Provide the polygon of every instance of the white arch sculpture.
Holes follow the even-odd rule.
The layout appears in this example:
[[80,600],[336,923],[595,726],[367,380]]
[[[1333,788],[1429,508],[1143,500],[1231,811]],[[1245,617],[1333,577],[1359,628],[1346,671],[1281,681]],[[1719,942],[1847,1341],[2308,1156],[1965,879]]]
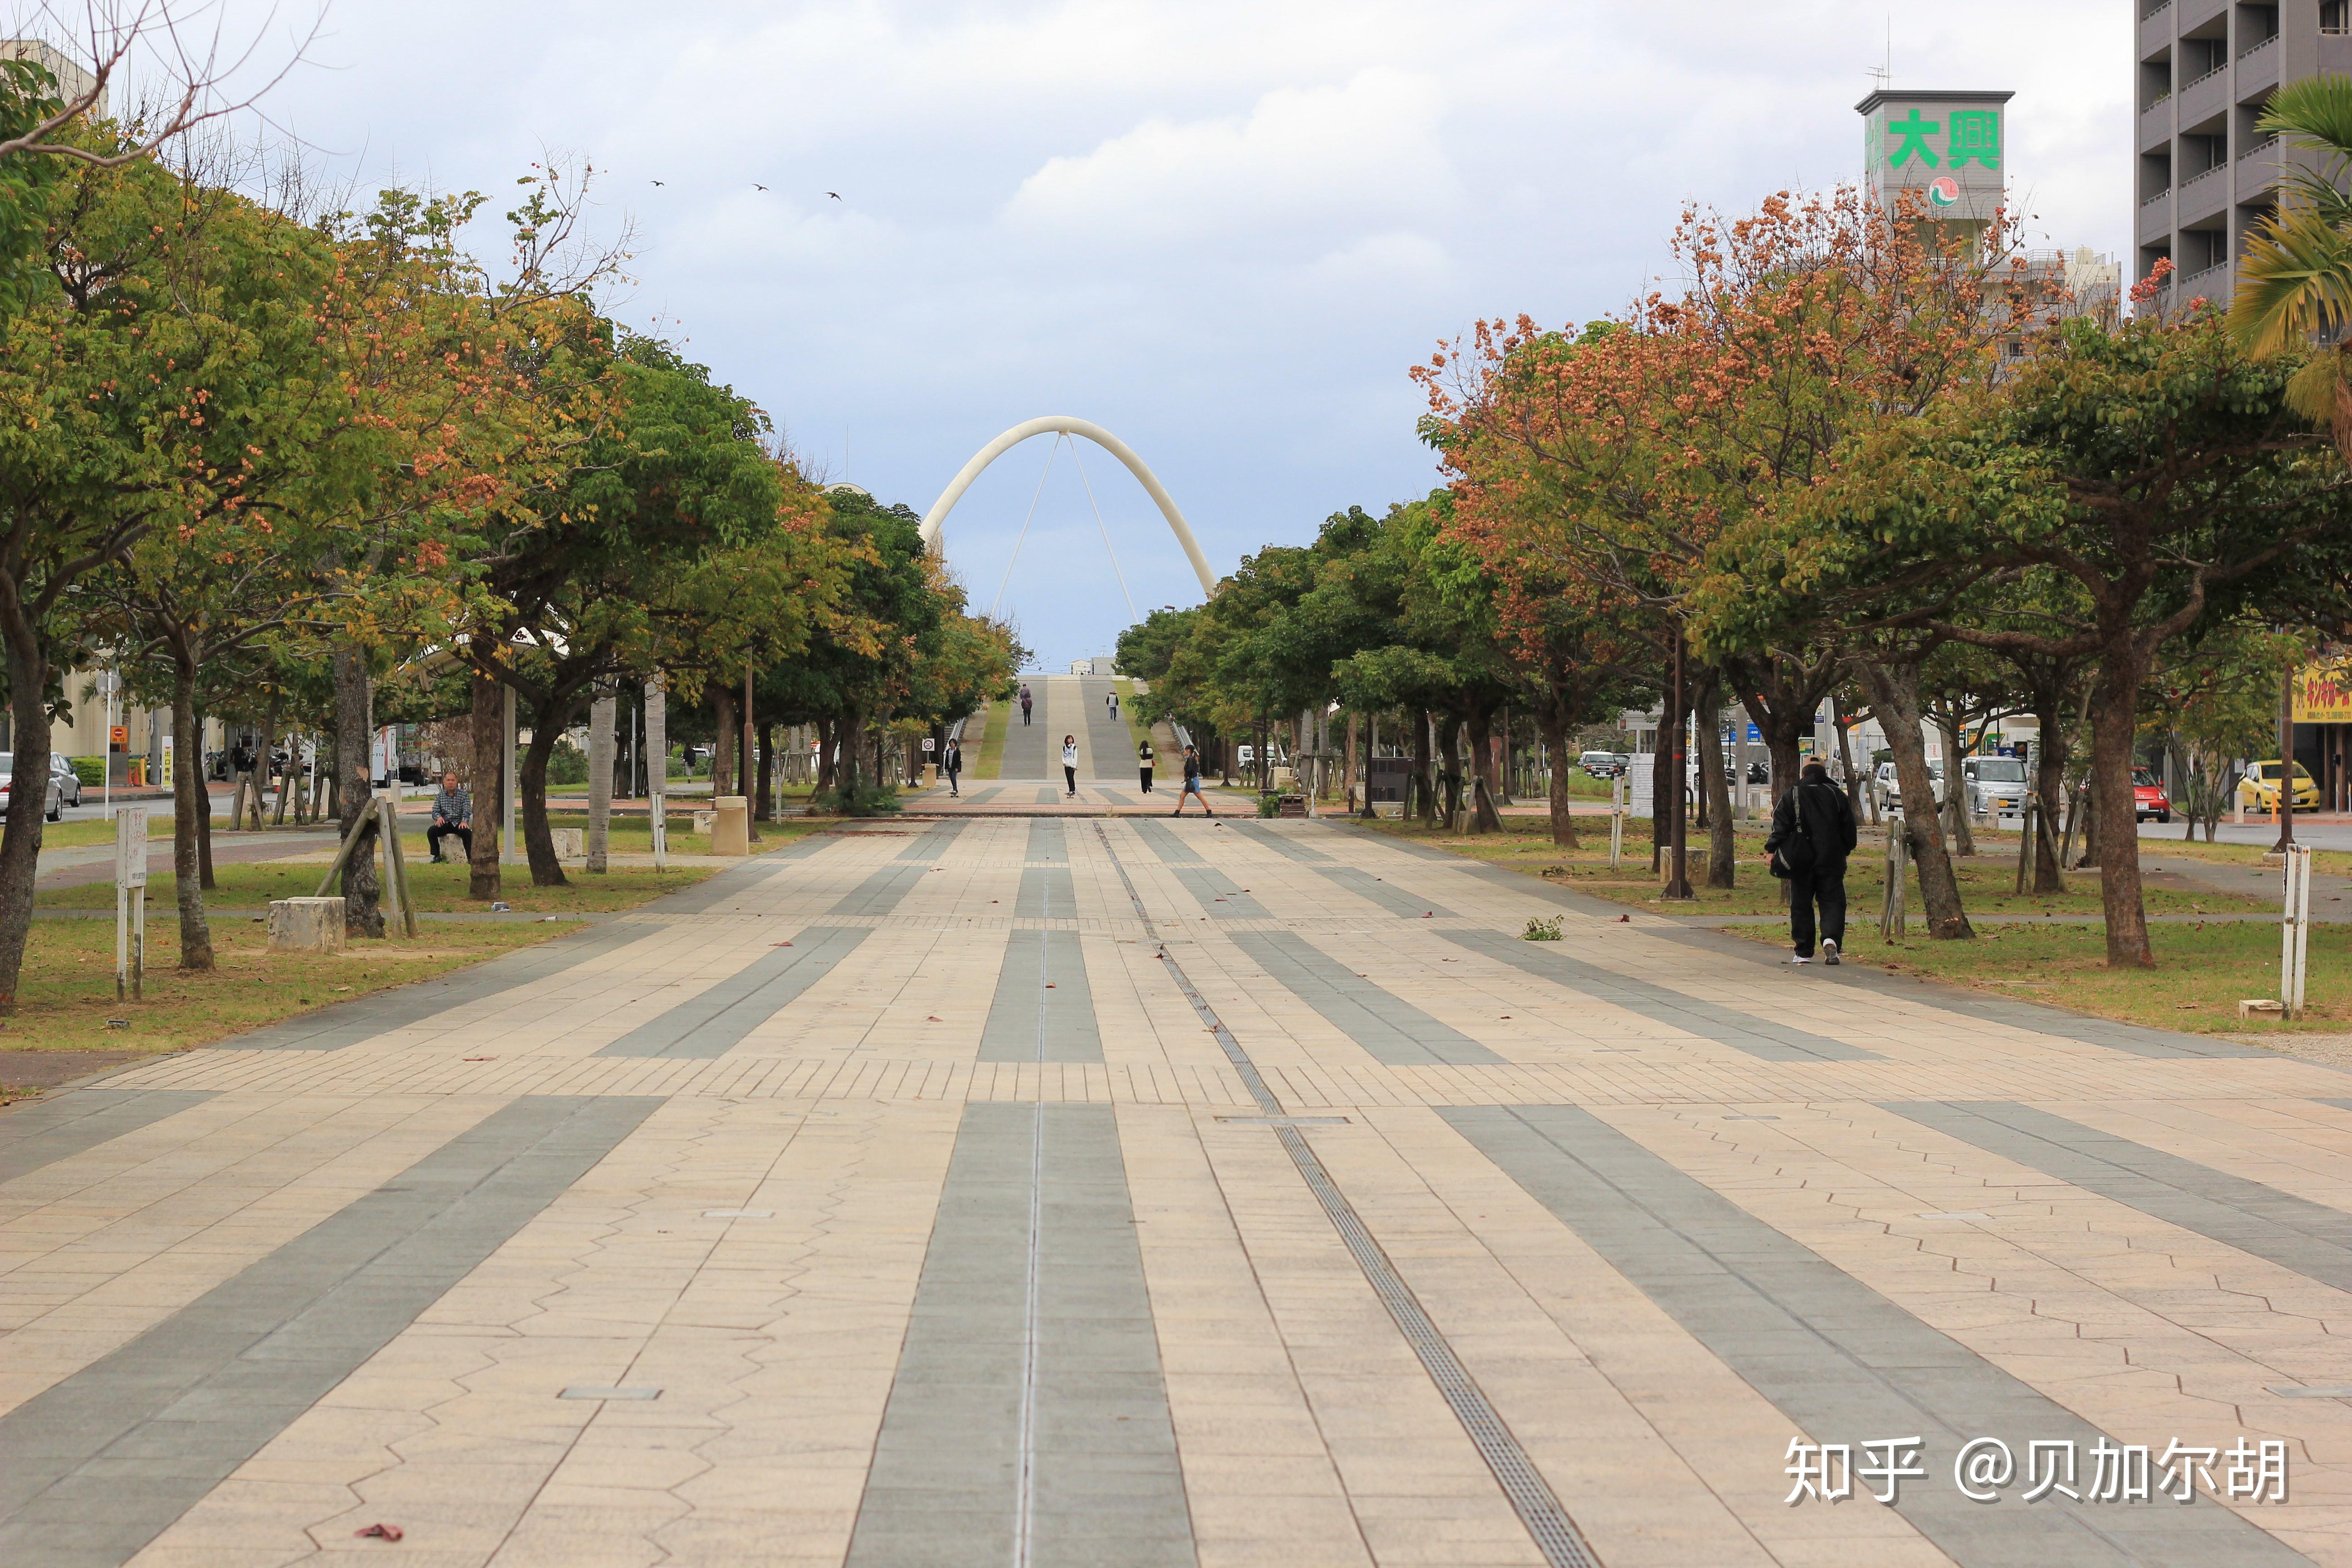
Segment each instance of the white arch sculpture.
[[1167,490],[1139,458],[1120,439],[1093,422],[1068,416],[1050,416],[1031,419],[1006,431],[980,450],[955,477],[923,520],[920,531],[925,547],[937,552],[944,520],[969,487],[993,460],[1019,443],[1039,434],[1056,433],[1085,437],[1118,459],[1138,480],[1157,505],[1186,554],[1206,595],[1214,595],[1216,581],[1191,530]]

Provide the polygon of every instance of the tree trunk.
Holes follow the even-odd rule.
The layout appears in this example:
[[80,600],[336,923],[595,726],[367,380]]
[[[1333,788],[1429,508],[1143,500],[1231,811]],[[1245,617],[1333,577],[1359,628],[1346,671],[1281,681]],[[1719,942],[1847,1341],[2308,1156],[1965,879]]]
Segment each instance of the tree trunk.
[[1496,775],[1489,714],[1484,709],[1472,707],[1465,718],[1472,775],[1469,781],[1470,796],[1464,824],[1465,833],[1483,835],[1503,830],[1496,803],[1500,794]]
[[532,741],[522,755],[517,786],[523,839],[533,885],[546,887],[569,886],[553,847],[547,809],[547,772],[553,750],[570,722],[579,689],[551,695],[545,710],[533,711]]
[[1917,803],[1933,801],[1931,780],[1925,752],[1916,664],[1885,666],[1864,660],[1859,667],[1872,690],[1874,710],[1887,736],[1906,807],[1903,826],[1917,872],[1930,935],[1939,940],[1970,939],[1975,934],[1965,914],[1951,858],[1942,836],[1938,816],[1932,805],[1922,812]]
[[817,742],[817,759],[814,784],[814,792],[822,793],[835,789],[834,726],[830,718],[819,716],[814,721]]
[[1579,847],[1570,791],[1570,772],[1567,764],[1568,731],[1557,707],[1548,704],[1538,710],[1538,720],[1552,764],[1549,773],[1549,812],[1552,840],[1556,847],[1572,849]]
[[477,671],[472,679],[470,721],[471,742],[470,791],[474,815],[468,864],[468,900],[492,901],[502,896],[501,848],[497,837],[504,820],[504,686]]
[[1433,724],[1426,711],[1415,715],[1412,752],[1413,766],[1412,789],[1418,796],[1418,815],[1425,824],[1434,826],[1438,816],[1434,782]]
[[837,725],[838,756],[835,773],[836,793],[840,799],[841,808],[846,811],[858,786],[860,757],[858,750],[862,730],[861,714],[853,707],[841,716]]
[[1695,701],[1698,736],[1698,765],[1704,799],[1708,810],[1709,845],[1706,887],[1729,889],[1736,887],[1737,844],[1721,742],[1721,684],[1719,677],[1711,673],[1699,684]]
[[[364,656],[354,645],[343,640],[333,648],[332,668],[336,704],[336,750],[341,833],[348,839],[372,801],[372,692]],[[379,831],[372,816],[343,871],[341,889],[346,903],[347,933],[368,939],[383,939],[386,933],[381,904],[381,886],[375,852]]]
[[1675,772],[1683,719],[1681,705],[1684,694],[1677,689],[1674,673],[1675,667],[1670,656],[1662,683],[1661,713],[1654,759],[1653,802],[1653,875],[1664,875],[1665,856],[1669,853],[1673,817],[1672,804],[1684,785]]
[[756,820],[775,821],[775,723],[764,721],[757,726],[758,755],[756,799],[752,815]]
[[[205,909],[200,862],[201,823],[208,815],[208,795],[203,776],[201,747],[175,747],[173,785],[175,807],[173,858],[176,905],[179,918],[182,970],[208,971],[216,966]],[[181,664],[174,668],[173,711],[175,732],[202,733],[195,716],[195,669],[193,664]]]
[[1963,763],[1963,743],[1959,720],[1948,714],[1937,721],[1945,743],[1946,769],[1944,814],[1948,823],[1954,854],[1958,857],[1973,857],[1976,852],[1969,816]]
[[717,733],[713,747],[712,775],[712,799],[739,793],[734,786],[737,719],[738,710],[733,692],[725,683],[715,683],[712,689],[716,711]]
[[615,749],[616,696],[607,693],[597,696],[592,704],[589,751],[589,817],[583,868],[590,874],[607,875]]
[[1460,741],[1461,721],[1458,716],[1449,713],[1440,719],[1437,728],[1437,741],[1440,762],[1441,824],[1445,830],[1454,831],[1458,826],[1462,795]]
[[[2090,709],[2092,759],[2090,773],[2092,819],[2095,828],[2109,967],[2152,967],[2155,963],[2144,905],[2135,825],[2137,809],[2131,771],[2140,685],[2145,676],[2145,657],[2113,649],[2098,667],[2096,698]],[[2292,788],[2291,773],[2282,777],[2282,788]]]
[[[32,920],[37,864],[45,824],[45,798],[28,811],[11,805],[0,840],[0,1011],[14,1012]],[[43,699],[50,663],[37,627],[22,624],[13,593],[6,603],[4,644],[16,779],[46,779],[51,765],[50,720]]]
[[197,810],[199,885],[205,891],[214,890],[216,887],[212,853],[212,816],[209,805],[209,781],[202,763],[205,714],[200,707],[194,713],[194,752],[198,760]]
[[2032,696],[2040,733],[2034,749],[2037,777],[2034,784],[2047,831],[2037,833],[2033,853],[2034,871],[2033,891],[2037,894],[2060,894],[2067,890],[2057,856],[2057,830],[2063,822],[2066,797],[2065,778],[2070,739],[2063,727],[2064,700],[2062,689],[2054,681],[2045,685],[2038,683]]

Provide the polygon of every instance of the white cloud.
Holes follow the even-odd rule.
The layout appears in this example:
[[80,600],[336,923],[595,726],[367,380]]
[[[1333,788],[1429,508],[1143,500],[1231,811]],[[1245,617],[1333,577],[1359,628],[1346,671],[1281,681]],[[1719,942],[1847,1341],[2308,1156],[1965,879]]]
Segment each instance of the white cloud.
[[[350,170],[497,192],[545,147],[581,152],[606,171],[604,222],[633,216],[642,233],[626,319],[681,324],[695,354],[774,413],[803,446],[881,495],[924,509],[971,451],[1004,427],[1047,410],[1096,418],[1130,441],[1171,487],[1214,561],[1308,534],[1329,511],[1415,495],[1434,481],[1405,368],[1479,314],[1579,321],[1617,308],[1667,263],[1664,239],[1686,199],[1740,210],[1776,187],[1856,174],[1860,99],[1886,46],[1878,0],[1688,0],[1670,7],[1589,0],[717,0],[650,8],[623,0],[336,0],[320,60],[272,94],[271,110]],[[2129,237],[2131,8],[2109,0],[1977,0],[1968,7],[1897,11],[1894,62],[1898,84],[2011,87],[2012,177],[2045,242],[2124,252]],[[1065,463],[1046,489],[1011,599],[1045,660],[1105,648],[1126,616],[1083,496]],[[999,463],[957,510],[955,552],[969,580],[992,593],[1045,459],[1026,447]],[[1139,603],[1189,602],[1198,589],[1123,474],[1088,466]],[[233,26],[277,0],[226,0]]]
[[1248,248],[1307,246],[1318,233],[1434,217],[1453,205],[1459,184],[1439,143],[1440,92],[1428,78],[1376,68],[1336,86],[1282,87],[1260,96],[1248,112],[1180,122],[1156,115],[1083,154],[1055,157],[1024,181],[1003,211],[1008,226],[1046,243],[1138,247],[1215,245]]

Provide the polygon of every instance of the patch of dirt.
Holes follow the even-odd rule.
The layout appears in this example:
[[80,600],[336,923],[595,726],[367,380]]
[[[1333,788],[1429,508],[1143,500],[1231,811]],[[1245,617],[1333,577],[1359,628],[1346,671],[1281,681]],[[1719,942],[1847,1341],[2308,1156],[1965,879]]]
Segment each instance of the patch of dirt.
[[2352,1034],[2307,1032],[2282,1030],[2271,1033],[2235,1033],[2221,1037],[2237,1043],[2260,1047],[2284,1054],[2317,1061],[2340,1068],[2352,1068]]
[[13,1099],[22,1093],[46,1089],[128,1062],[142,1059],[153,1053],[131,1050],[65,1050],[17,1049],[0,1051],[0,1085],[5,1085],[5,1094]]

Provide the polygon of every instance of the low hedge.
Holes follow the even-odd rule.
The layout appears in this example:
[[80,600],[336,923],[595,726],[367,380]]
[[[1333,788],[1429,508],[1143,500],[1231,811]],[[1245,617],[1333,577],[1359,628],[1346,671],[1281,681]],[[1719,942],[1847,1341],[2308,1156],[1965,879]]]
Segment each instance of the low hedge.
[[70,765],[84,787],[102,787],[105,783],[106,760],[103,756],[70,758]]

